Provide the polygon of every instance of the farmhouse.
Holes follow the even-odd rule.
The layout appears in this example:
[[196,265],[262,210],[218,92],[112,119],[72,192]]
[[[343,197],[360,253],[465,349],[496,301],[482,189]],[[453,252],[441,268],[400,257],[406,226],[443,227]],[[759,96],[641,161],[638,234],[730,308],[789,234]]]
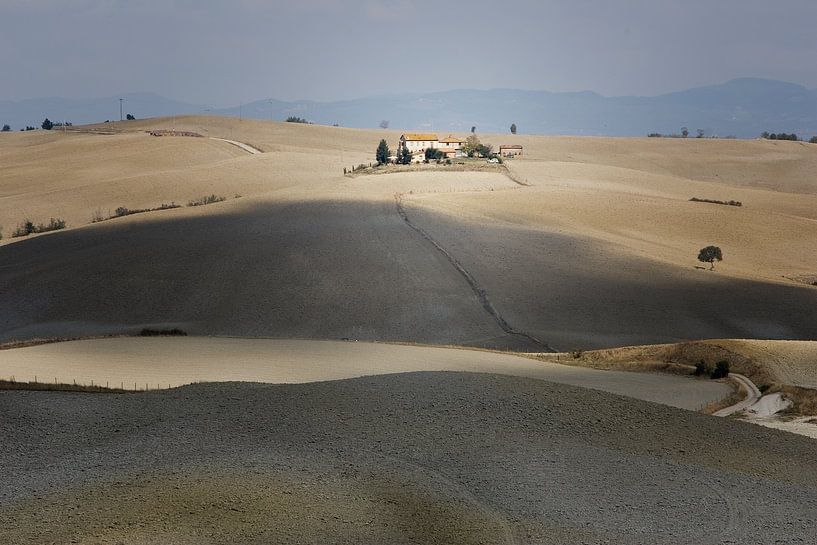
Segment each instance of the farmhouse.
[[439,146],[438,135],[431,133],[406,133],[400,137],[398,148],[400,150],[407,148],[413,155],[417,153],[423,153],[428,148],[434,148]]
[[513,157],[517,156],[522,155],[523,151],[523,147],[520,145],[510,145],[507,144],[499,146],[499,155],[502,157]]
[[423,160],[426,149],[436,149],[442,152],[446,158],[453,158],[463,156],[462,148],[464,141],[450,134],[443,138],[438,138],[438,134],[428,133],[406,133],[399,138],[398,150],[408,149],[416,160]]

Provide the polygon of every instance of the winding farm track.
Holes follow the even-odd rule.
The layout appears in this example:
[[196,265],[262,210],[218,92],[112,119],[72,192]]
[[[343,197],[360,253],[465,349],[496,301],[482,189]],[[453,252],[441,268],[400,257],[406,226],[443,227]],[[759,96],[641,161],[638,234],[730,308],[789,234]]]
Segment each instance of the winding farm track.
[[238,147],[243,150],[249,153],[254,155],[263,153],[262,151],[248,144],[241,142],[233,140],[215,137],[211,137],[211,139],[228,143]]
[[746,398],[736,404],[713,413],[714,416],[723,417],[729,416],[736,413],[749,408],[757,402],[761,397],[761,393],[754,383],[749,379],[742,375],[734,373],[730,373],[730,377],[742,387],[747,393]]

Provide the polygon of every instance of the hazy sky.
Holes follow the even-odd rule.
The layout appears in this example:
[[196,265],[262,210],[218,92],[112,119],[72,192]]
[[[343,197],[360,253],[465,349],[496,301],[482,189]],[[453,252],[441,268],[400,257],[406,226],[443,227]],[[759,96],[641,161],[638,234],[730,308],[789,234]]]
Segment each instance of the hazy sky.
[[606,95],[636,94],[651,95],[748,76],[787,80],[817,89],[817,0],[489,0],[268,0],[0,0],[0,101],[55,96],[91,98],[145,90],[188,102],[221,106],[265,98],[333,100],[396,92],[501,87],[560,91],[593,90]]

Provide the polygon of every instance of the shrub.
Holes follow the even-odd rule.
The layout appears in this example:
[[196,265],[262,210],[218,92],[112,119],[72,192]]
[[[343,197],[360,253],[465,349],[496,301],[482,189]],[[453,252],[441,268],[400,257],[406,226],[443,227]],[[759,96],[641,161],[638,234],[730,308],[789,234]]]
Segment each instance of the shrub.
[[40,224],[37,227],[37,232],[42,232],[58,230],[64,229],[66,226],[66,221],[60,218],[50,218],[50,222],[46,225]]
[[131,114],[127,114],[126,119],[130,121],[137,119]]
[[813,136],[809,141],[809,143],[816,144],[817,144],[817,136]]
[[125,216],[130,214],[131,212],[128,208],[124,207],[119,207],[115,209],[114,213],[114,217],[120,217]]
[[742,202],[733,200],[725,201],[709,199],[693,197],[689,200],[692,202],[698,202],[718,204],[725,205],[740,207],[742,206]]
[[708,364],[704,360],[700,360],[699,362],[695,364],[695,376],[702,376],[710,374],[710,368]]
[[426,161],[433,160],[439,160],[444,158],[445,154],[441,150],[433,148],[427,148],[425,151],[425,157]]
[[222,196],[218,196],[211,194],[212,195],[202,197],[198,199],[189,201],[187,206],[198,206],[210,204],[224,201],[226,198]]
[[42,122],[41,127],[45,130],[50,130],[53,128],[54,124],[48,118],[44,118],[46,119]]
[[293,123],[295,123],[310,124],[310,123],[307,119],[295,116],[291,116],[286,119],[286,122]]
[[63,229],[67,226],[65,220],[58,218],[50,218],[49,224],[43,224],[41,223],[36,225],[30,220],[26,220],[19,225],[12,234],[12,237],[18,237],[27,236],[33,233],[41,233]]
[[188,334],[184,331],[178,328],[158,330],[159,329],[143,328],[139,334],[139,336],[145,337],[158,336],[187,336]]
[[11,130],[11,129],[10,125],[6,124],[5,123],[0,131],[1,132],[10,132]]
[[575,359],[580,359],[583,355],[583,351],[579,350],[578,350],[571,352],[571,356]]
[[711,376],[712,379],[717,379],[724,378],[728,377],[730,370],[730,366],[729,362],[725,360],[720,360],[722,361],[717,362],[714,370],[712,371]]

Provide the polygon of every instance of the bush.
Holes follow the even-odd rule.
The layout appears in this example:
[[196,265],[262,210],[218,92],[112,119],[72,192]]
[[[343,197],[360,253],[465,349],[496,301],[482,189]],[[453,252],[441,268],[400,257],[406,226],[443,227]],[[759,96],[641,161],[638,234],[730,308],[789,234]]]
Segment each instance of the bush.
[[291,116],[286,119],[286,122],[293,123],[295,123],[310,124],[310,123],[307,119],[295,116]]
[[198,199],[189,201],[187,206],[198,206],[210,204],[224,201],[227,199],[222,196],[217,196],[212,194]]
[[12,237],[18,237],[27,236],[34,233],[40,233],[64,229],[66,226],[66,222],[60,218],[50,218],[50,222],[46,224],[41,223],[36,225],[30,220],[26,220],[20,224],[18,226],[12,234]]
[[160,336],[187,336],[188,334],[184,331],[177,328],[161,330],[154,329],[148,328],[143,328],[139,334],[139,336],[145,337]]
[[131,114],[127,114],[126,119],[130,121],[137,119]]
[[725,201],[709,199],[693,197],[689,200],[692,202],[698,202],[718,204],[725,205],[740,207],[742,206],[742,202],[734,200]]
[[42,122],[41,127],[45,130],[50,130],[53,128],[54,124],[48,118],[44,118],[46,119]]
[[445,154],[441,150],[432,148],[427,148],[425,151],[425,157],[426,161],[433,160],[439,160],[444,158]]
[[700,360],[695,366],[695,376],[702,376],[710,374],[710,368],[708,364],[704,360]]
[[35,227],[33,223],[29,220],[24,220],[12,233],[12,237],[19,237],[26,236],[34,232]]
[[0,131],[1,132],[10,132],[11,130],[11,129],[10,125],[6,124],[5,123]]
[[809,143],[816,144],[817,144],[817,136],[813,136],[809,141]]
[[717,362],[714,370],[712,371],[711,376],[712,379],[717,379],[724,378],[728,377],[730,370],[730,366],[729,362],[725,360],[720,360],[722,361]]

